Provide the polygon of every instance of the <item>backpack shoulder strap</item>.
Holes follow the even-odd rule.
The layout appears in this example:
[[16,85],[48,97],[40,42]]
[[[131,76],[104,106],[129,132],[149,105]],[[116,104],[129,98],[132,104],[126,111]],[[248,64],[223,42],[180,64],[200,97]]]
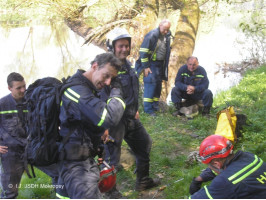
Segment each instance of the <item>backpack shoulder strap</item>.
[[70,78],[65,79],[67,80],[63,79],[62,82],[63,80],[63,85],[60,89],[60,97],[61,97],[65,90],[70,87],[77,85],[81,85],[85,83],[79,80],[75,80],[75,79],[68,82],[66,81]]
[[[73,86],[81,84],[83,84],[85,83],[79,80],[75,80],[68,82],[66,81],[70,78],[69,77],[66,79],[61,80],[66,83],[61,87],[60,92],[60,97],[61,97],[66,89]],[[62,159],[62,155],[63,157],[62,153],[63,153],[64,146],[73,132],[74,132],[74,128],[70,128],[70,129],[66,136],[64,137],[62,142],[60,143],[59,148],[59,159],[63,160]]]

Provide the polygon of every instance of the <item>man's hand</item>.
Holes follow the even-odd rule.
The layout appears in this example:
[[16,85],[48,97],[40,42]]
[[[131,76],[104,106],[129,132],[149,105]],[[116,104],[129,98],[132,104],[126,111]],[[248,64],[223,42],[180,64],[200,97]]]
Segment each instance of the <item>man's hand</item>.
[[193,179],[190,185],[189,189],[189,193],[192,195],[196,192],[201,189],[201,187],[202,181],[196,180],[198,177],[197,178],[193,178]]
[[0,153],[3,154],[7,153],[9,151],[7,149],[9,148],[6,146],[0,146]]
[[194,86],[188,85],[187,88],[186,92],[188,93],[186,94],[194,94],[195,88]]
[[123,97],[124,93],[123,95],[123,90],[121,81],[120,81],[119,77],[114,77],[116,78],[113,78],[110,85],[111,91],[110,97],[119,96]]
[[110,86],[112,88],[117,88],[122,89],[122,85],[120,79],[117,77],[116,77],[112,79]]
[[146,68],[144,71],[144,77],[147,77],[149,73],[153,73],[152,72],[150,68]]
[[106,129],[104,133],[101,137],[101,138],[105,144],[108,140],[109,142],[109,131],[107,128],[107,131]]
[[213,180],[216,176],[210,168],[209,167],[207,168],[203,171],[202,172],[199,176],[200,177],[201,177],[203,182],[205,182]]
[[206,168],[198,177],[194,178],[193,179],[190,186],[189,191],[191,195],[198,191],[199,190],[200,190],[202,183],[205,182],[213,180],[216,176],[212,171],[210,168]]
[[135,119],[139,120],[137,119],[141,118],[139,116],[139,112],[137,111],[135,115]]

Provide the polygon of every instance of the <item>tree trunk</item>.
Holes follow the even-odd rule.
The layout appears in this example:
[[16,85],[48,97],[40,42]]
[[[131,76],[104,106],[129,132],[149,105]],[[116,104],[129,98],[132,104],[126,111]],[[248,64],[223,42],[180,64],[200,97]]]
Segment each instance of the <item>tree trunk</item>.
[[197,0],[187,0],[184,4],[182,1],[170,0],[154,0],[156,1],[151,0],[142,5],[147,7],[141,11],[141,15],[134,16],[130,19],[117,19],[114,21],[97,28],[91,28],[90,25],[85,23],[82,13],[83,9],[81,9],[72,15],[73,17],[69,17],[65,19],[66,24],[76,33],[87,40],[87,37],[93,35],[92,40],[99,46],[101,42],[95,37],[104,38],[105,33],[115,26],[124,24],[131,25],[127,28],[133,37],[132,42],[131,58],[137,59],[139,47],[143,39],[144,35],[152,29],[154,29],[157,23],[163,19],[169,17],[172,11],[181,9],[181,13],[177,23],[177,27],[175,30],[174,39],[172,44],[172,48],[169,65],[169,73],[168,82],[163,82],[163,88],[161,96],[161,100],[165,101],[172,88],[174,85],[174,81],[178,70],[186,61],[187,57],[191,56],[193,52],[195,44],[195,40],[198,28],[199,20],[199,8]]
[[199,20],[199,8],[197,0],[191,0],[193,1],[186,2],[183,7],[179,18],[172,45],[171,56],[170,54],[169,71],[168,82],[163,81],[163,88],[161,96],[161,100],[165,101],[167,97],[174,85],[175,78],[178,70],[182,65],[186,63],[187,58],[192,55],[195,45],[195,41],[198,28]]
[[71,18],[67,18],[69,19],[65,19],[65,22],[68,27],[74,32],[85,39],[89,32],[89,31],[93,29],[92,28],[88,26],[89,25],[85,23],[83,19],[77,18],[78,19]]

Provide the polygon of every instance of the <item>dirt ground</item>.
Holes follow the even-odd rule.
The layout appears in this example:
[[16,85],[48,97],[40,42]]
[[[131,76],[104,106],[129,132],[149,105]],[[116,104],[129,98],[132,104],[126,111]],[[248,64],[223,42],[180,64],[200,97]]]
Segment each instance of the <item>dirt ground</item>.
[[[135,158],[131,151],[127,148],[126,147],[122,147],[120,162],[124,169],[126,170],[133,166],[135,162]],[[164,198],[163,196],[163,192],[158,190],[160,189],[157,187],[158,188],[148,190],[146,191],[140,192],[138,198],[141,199],[160,199]],[[123,190],[123,187],[127,187],[128,184],[126,182],[122,183],[118,183],[117,187],[119,190]],[[127,198],[127,194],[126,193],[124,198]],[[131,191],[127,192],[129,193],[133,192]]]

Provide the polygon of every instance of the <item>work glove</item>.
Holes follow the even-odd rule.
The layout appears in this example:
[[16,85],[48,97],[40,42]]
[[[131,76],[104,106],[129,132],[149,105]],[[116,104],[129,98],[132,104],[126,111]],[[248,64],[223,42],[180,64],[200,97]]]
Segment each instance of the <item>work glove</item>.
[[216,176],[210,168],[206,168],[200,175],[200,176],[203,180],[203,182],[205,182],[213,180]]
[[116,88],[122,89],[122,86],[120,78],[118,76],[114,78],[113,78],[110,85],[111,89]]
[[200,181],[195,180],[195,177],[194,177],[190,185],[189,189],[189,193],[192,195],[196,192],[201,189],[202,182]]
[[116,77],[114,78],[113,78],[110,85],[111,91],[110,96],[113,97],[123,97],[123,91],[121,82],[119,78],[120,77]]
[[97,147],[97,154],[99,158],[103,158],[104,156],[104,145],[102,141],[101,142]]

